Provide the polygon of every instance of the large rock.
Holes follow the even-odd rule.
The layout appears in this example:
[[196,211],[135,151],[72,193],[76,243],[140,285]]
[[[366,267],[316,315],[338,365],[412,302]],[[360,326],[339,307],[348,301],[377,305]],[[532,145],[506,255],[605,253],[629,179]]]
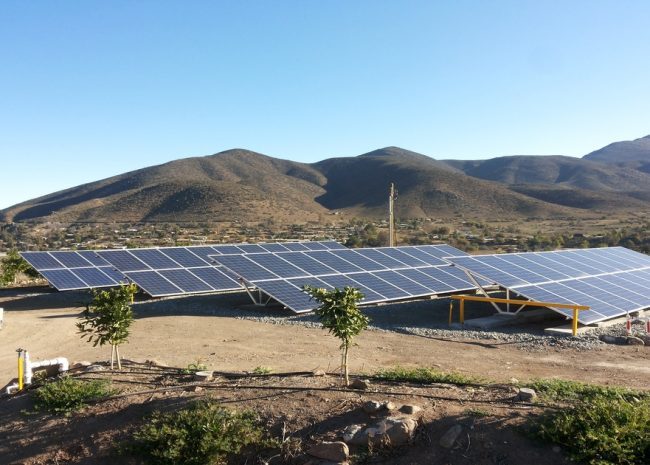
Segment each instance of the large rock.
[[345,442],[338,441],[334,442],[324,442],[311,446],[307,452],[311,456],[334,462],[342,462],[347,461],[349,454],[349,450],[347,445]]
[[441,438],[439,444],[443,447],[448,449],[453,447],[455,443],[462,431],[462,426],[458,424],[450,428]]
[[397,418],[389,417],[378,422],[364,429],[358,430],[351,438],[350,435],[354,430],[349,430],[347,436],[344,432],[344,437],[350,438],[347,442],[353,445],[384,445],[397,446],[402,445],[411,440],[417,426],[417,422],[410,418]]
[[362,407],[364,411],[365,412],[369,414],[373,414],[378,412],[382,407],[382,405],[380,402],[371,400],[366,402],[365,402]]
[[415,405],[405,404],[399,410],[400,412],[408,415],[412,415],[417,413],[421,411],[422,410],[420,406]]
[[535,390],[528,388],[521,388],[518,393],[517,398],[517,400],[527,402],[529,402],[533,400],[537,397]]

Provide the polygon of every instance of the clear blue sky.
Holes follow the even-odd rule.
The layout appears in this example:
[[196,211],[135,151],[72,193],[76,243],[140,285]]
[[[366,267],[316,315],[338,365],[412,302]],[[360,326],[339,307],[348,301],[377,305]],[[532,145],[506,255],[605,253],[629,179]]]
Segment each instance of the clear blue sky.
[[352,156],[393,144],[438,158],[482,158],[511,154],[564,154],[578,157],[613,141],[638,138],[650,133],[650,1],[522,1],[389,1],[160,1],[45,1],[3,0],[0,4],[0,154],[3,174],[0,180],[0,208],[47,193],[176,158],[210,154],[238,146],[278,157],[310,162],[333,156]]

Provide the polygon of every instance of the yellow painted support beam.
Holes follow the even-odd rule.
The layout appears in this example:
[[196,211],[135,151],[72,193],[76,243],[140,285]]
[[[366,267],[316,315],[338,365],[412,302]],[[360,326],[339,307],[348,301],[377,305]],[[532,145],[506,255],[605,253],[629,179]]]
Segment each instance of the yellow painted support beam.
[[453,316],[453,300],[450,300],[449,311],[449,320],[448,324],[450,325],[452,324]]
[[[574,304],[522,300],[520,299],[498,298],[476,296],[454,295],[450,299],[460,301],[460,322],[464,325],[464,305],[465,301],[487,302],[513,304],[524,306],[529,306],[550,307],[571,309],[573,311],[572,330],[573,337],[577,335],[578,321],[578,314],[580,310],[587,310],[591,307],[587,306]],[[450,325],[452,315],[450,306]]]
[[591,307],[588,306],[573,304],[532,301],[517,299],[496,298],[492,298],[476,296],[454,295],[449,298],[456,300],[461,300],[485,302],[505,303],[509,303],[518,305],[539,306],[574,309],[575,307],[579,310],[587,310]]

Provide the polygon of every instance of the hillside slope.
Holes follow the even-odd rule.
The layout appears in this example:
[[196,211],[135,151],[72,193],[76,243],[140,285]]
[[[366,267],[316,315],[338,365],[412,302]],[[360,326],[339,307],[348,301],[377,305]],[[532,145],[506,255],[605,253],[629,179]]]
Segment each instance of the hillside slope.
[[469,177],[443,163],[423,155],[394,147],[389,147],[356,157],[328,159],[311,165],[278,159],[242,149],[231,150],[208,156],[183,159],[127,173],[55,193],[19,204],[0,212],[5,221],[58,221],[65,222],[88,221],[258,221],[271,217],[280,222],[296,222],[319,219],[321,215],[337,210],[357,216],[384,217],[389,183],[394,181],[400,190],[398,217],[422,217],[440,214],[495,215],[522,217],[572,214],[569,210],[525,196],[499,184]]
[[514,192],[499,184],[475,179],[448,167],[443,162],[395,147],[388,147],[356,157],[327,159],[314,165],[327,179],[326,192],[316,200],[330,209],[348,209],[355,213],[364,212],[377,215],[384,214],[387,197],[387,186],[394,181],[399,189],[399,215],[405,217],[424,217],[440,214],[460,213],[470,215],[540,216],[568,213],[556,206],[538,201]]
[[68,221],[197,221],[224,219],[252,220],[262,218],[271,213],[281,220],[292,218],[313,219],[326,210],[314,202],[313,198],[323,193],[322,185],[325,181],[320,174],[308,165],[274,158],[241,149],[236,149],[209,156],[188,158],[138,170],[41,197],[9,208],[2,212],[7,221],[41,220]]
[[650,174],[650,135],[644,137],[631,141],[627,141],[615,142],[584,156],[583,158],[589,160],[612,165],[623,166],[636,169]]

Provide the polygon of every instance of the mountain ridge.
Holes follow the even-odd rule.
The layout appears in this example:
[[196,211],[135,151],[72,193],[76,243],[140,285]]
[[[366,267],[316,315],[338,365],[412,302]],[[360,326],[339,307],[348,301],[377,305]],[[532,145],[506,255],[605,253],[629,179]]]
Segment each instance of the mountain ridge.
[[[300,163],[238,148],[204,156],[183,158],[136,170],[56,192],[20,203],[0,211],[0,221],[57,221],[66,222],[89,221],[166,221],[237,220],[252,221],[270,217],[282,222],[321,220],[323,215],[338,212],[355,216],[384,217],[389,183],[394,182],[400,191],[399,214],[403,218],[455,215],[520,217],[577,215],[582,211],[644,208],[650,198],[650,173],[643,171],[646,140],[650,164],[650,135],[632,142],[636,152],[623,161],[615,161],[617,152],[632,153],[626,143],[614,143],[583,157],[514,155],[483,160],[438,160],[423,154],[392,146],[371,151],[355,157],[330,158],[314,163]],[[610,162],[594,161],[600,157]]]

